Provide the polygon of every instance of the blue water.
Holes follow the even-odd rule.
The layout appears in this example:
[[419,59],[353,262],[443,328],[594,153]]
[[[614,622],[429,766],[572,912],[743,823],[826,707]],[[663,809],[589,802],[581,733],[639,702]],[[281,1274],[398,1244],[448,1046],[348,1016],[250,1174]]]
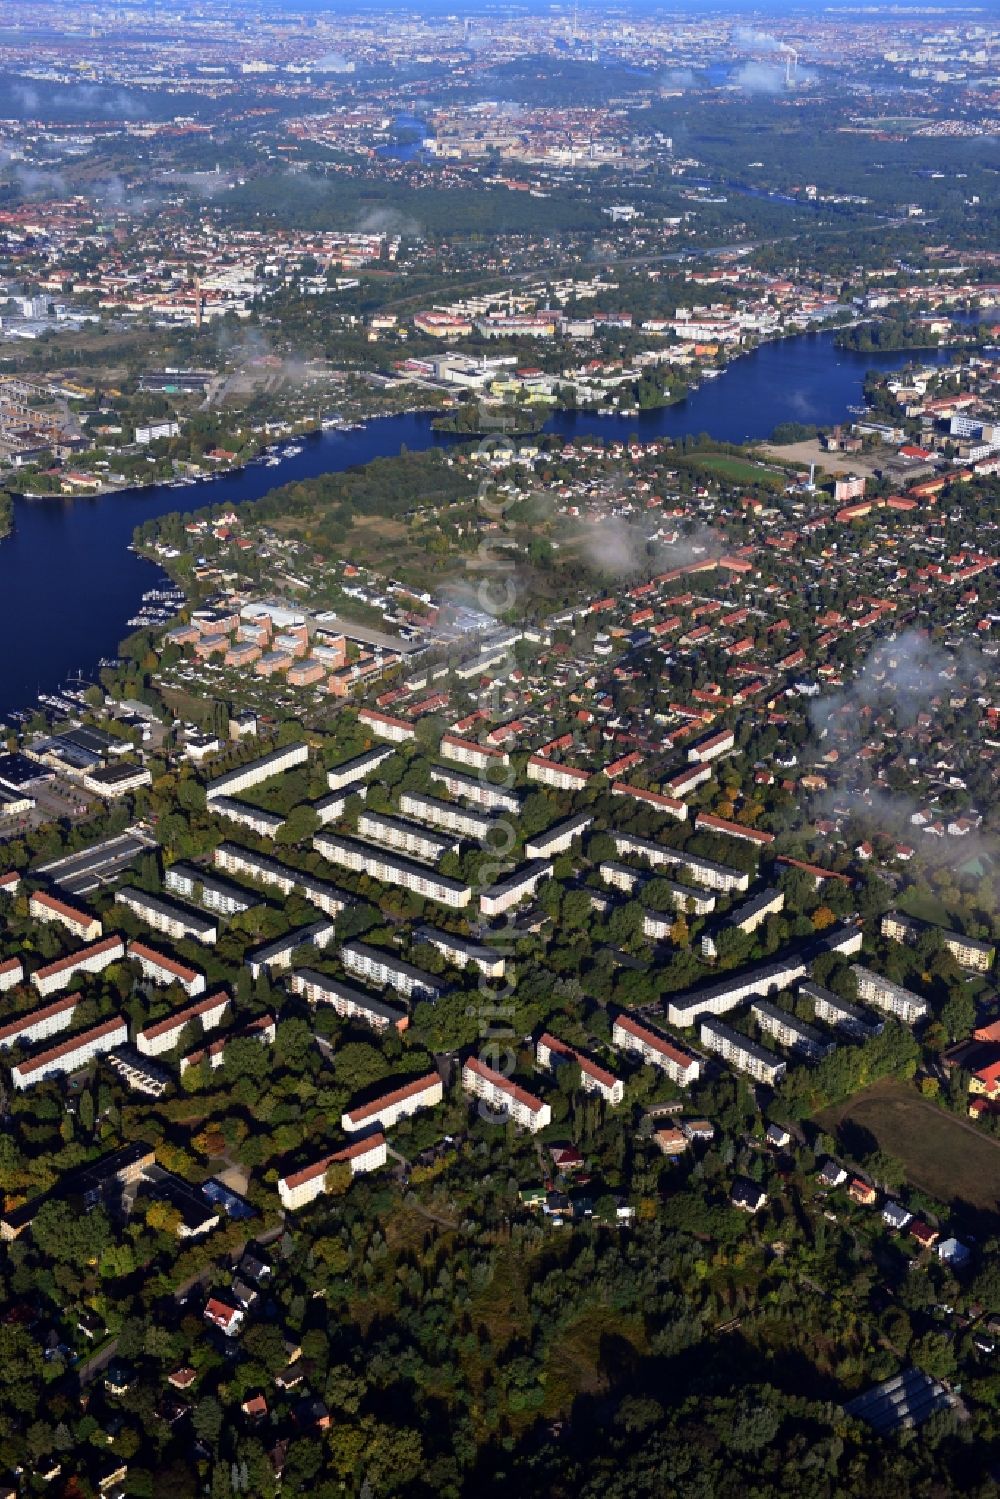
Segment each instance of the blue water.
[[[8,647],[0,658],[0,716],[33,704],[39,691],[53,691],[74,671],[93,676],[100,658],[114,655],[144,592],[162,581],[160,570],[126,550],[136,524],[171,511],[191,511],[209,504],[239,505],[283,484],[398,454],[404,445],[412,452],[455,441],[432,431],[429,414],[389,416],[347,433],[327,432],[305,442],[304,451],[275,468],[259,465],[195,486],[174,488],[163,486],[89,498],[15,500],[15,533],[0,543],[0,638]],[[634,432],[645,438],[703,433],[727,442],[766,437],[779,422],[793,420],[826,425],[843,419],[861,400],[863,377],[868,368],[895,369],[907,363],[908,354],[857,355],[835,349],[831,332],[770,344],[732,364],[724,375],[705,384],[679,405],[626,418],[564,412],[555,415],[545,430],[569,437],[590,435],[619,440]],[[945,351],[918,355],[923,362],[947,359]]]
[[396,131],[409,133],[420,132],[420,139],[407,142],[395,142],[378,147],[376,155],[391,158],[404,162],[425,158],[429,155],[421,144],[421,140],[427,137],[432,132],[428,122],[414,115],[400,114],[393,119],[393,126]]

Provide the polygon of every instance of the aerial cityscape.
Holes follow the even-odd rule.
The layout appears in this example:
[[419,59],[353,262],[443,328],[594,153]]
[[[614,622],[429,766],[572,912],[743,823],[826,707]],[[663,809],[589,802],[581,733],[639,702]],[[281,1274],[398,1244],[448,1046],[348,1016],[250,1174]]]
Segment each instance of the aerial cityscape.
[[1000,20],[987,4],[657,6],[646,0],[480,0],[459,12],[440,4],[0,0],[0,1173],[0,1498],[503,1499],[938,1499],[995,1495],[1000,1463]]

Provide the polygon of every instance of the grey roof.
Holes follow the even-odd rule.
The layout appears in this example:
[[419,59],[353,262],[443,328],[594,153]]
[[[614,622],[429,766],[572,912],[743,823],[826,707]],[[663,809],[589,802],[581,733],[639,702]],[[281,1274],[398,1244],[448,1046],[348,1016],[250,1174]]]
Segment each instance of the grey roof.
[[889,1379],[843,1405],[844,1413],[864,1421],[880,1434],[886,1434],[904,1427],[912,1427],[927,1419],[931,1414],[952,1404],[952,1399],[941,1384],[919,1369],[912,1367]]

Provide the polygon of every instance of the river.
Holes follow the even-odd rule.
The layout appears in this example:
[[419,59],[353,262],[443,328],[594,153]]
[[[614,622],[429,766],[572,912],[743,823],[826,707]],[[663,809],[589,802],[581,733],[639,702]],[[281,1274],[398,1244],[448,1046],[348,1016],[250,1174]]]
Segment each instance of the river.
[[[258,465],[189,487],[160,486],[93,497],[16,499],[13,535],[0,542],[0,636],[9,646],[0,657],[0,720],[13,710],[32,706],[39,692],[52,692],[75,671],[93,679],[100,658],[114,655],[144,592],[163,580],[160,570],[126,550],[137,523],[175,510],[190,511],[208,504],[237,504],[258,498],[275,486],[397,454],[404,445],[413,452],[456,440],[432,431],[429,414],[382,417],[350,433],[325,432],[305,441],[303,451],[274,467]],[[678,405],[625,418],[559,412],[545,429],[567,437],[623,438],[636,431],[643,439],[704,433],[726,442],[765,437],[783,420],[828,424],[847,418],[848,408],[860,403],[865,371],[900,368],[911,356],[904,352],[881,355],[854,354],[836,349],[831,331],[772,343],[734,362],[723,375],[704,384]],[[945,351],[923,351],[918,357],[927,362],[948,358]]]

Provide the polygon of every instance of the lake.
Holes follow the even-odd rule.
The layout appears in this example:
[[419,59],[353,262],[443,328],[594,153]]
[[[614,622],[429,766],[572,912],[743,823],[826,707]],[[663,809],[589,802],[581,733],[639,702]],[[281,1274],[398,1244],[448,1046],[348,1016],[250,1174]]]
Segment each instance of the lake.
[[[304,450],[275,467],[258,465],[189,487],[158,486],[95,497],[17,499],[13,536],[0,542],[0,638],[9,643],[0,660],[0,720],[12,710],[32,707],[39,692],[54,691],[74,672],[93,678],[100,658],[115,655],[144,592],[162,582],[162,571],[126,550],[136,525],[149,518],[218,503],[234,505],[260,497],[276,486],[397,454],[404,445],[413,452],[456,440],[432,431],[430,414],[408,414],[377,419],[352,432],[324,432],[304,441]],[[706,382],[678,405],[625,418],[559,412],[545,429],[569,438],[592,435],[614,440],[636,432],[644,439],[701,434],[733,442],[767,437],[778,423],[788,421],[828,424],[847,418],[849,407],[860,404],[866,370],[900,368],[913,356],[903,352],[882,355],[854,354],[836,349],[830,331],[769,344],[733,363],[724,375]],[[917,357],[926,362],[948,358],[946,351],[922,351]]]

